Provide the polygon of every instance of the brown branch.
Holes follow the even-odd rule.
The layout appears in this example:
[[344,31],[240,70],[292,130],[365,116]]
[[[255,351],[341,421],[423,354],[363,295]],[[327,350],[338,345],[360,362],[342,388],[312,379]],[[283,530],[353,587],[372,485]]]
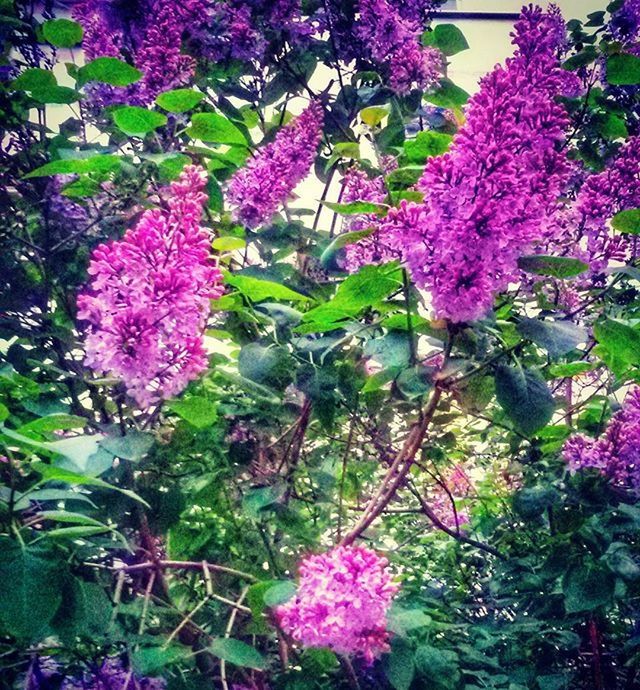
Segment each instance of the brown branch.
[[[134,572],[152,569],[158,569],[162,570],[167,569],[198,570],[203,570],[203,561],[182,561],[160,560],[156,562],[145,562],[132,565],[112,568],[117,572]],[[224,566],[207,562],[206,566],[209,571],[228,574],[235,576],[250,582],[258,582],[258,578],[248,573]]]

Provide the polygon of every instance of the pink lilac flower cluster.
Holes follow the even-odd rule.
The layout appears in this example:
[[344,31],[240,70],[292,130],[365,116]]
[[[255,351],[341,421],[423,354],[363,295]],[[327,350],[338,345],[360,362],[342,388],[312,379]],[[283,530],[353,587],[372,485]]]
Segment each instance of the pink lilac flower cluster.
[[572,472],[587,468],[597,469],[613,483],[619,486],[630,489],[636,493],[640,492],[640,388],[636,387],[628,393],[621,409],[610,420],[604,434],[596,439],[578,433],[566,441],[563,450],[563,457]]
[[471,519],[467,507],[457,507],[457,501],[466,498],[472,489],[472,483],[463,466],[458,463],[444,479],[437,483],[432,490],[429,498],[430,506],[437,517],[446,527],[457,531],[465,528]]
[[101,86],[95,90],[96,102],[101,105],[116,103],[150,103],[160,92],[186,84],[194,73],[195,60],[181,51],[183,35],[192,24],[200,19],[210,0],[148,0],[128,6],[124,3],[112,3],[107,0],[82,0],[74,7],[73,16],[84,28],[83,47],[86,57],[91,60],[100,57],[116,57],[124,60],[128,59],[143,73],[141,80],[125,88]]
[[291,195],[294,189],[308,174],[313,164],[322,132],[323,110],[321,104],[314,101],[296,118],[280,130],[273,141],[258,149],[247,165],[236,172],[229,182],[227,190],[227,198],[233,209],[233,219],[250,228],[255,228],[270,220]]
[[355,33],[369,52],[372,59],[381,65],[386,65],[390,88],[401,94],[408,93],[412,88],[429,89],[438,83],[443,74],[444,66],[442,54],[434,48],[422,46],[420,39],[423,29],[423,22],[415,16],[417,12],[406,11],[406,4],[399,8],[390,0],[359,0],[359,18],[355,26]]
[[481,80],[479,92],[471,99],[466,112],[466,121],[456,136],[449,152],[429,160],[418,186],[425,196],[422,203],[404,201],[381,222],[378,232],[390,246],[402,251],[404,261],[418,287],[430,289],[436,316],[458,322],[478,319],[491,308],[494,295],[518,277],[517,259],[544,235],[545,224],[558,207],[557,199],[567,185],[573,169],[561,147],[570,119],[555,97],[564,94],[575,94],[579,88],[577,78],[560,67],[559,55],[565,44],[564,22],[556,8],[544,13],[539,7],[524,8],[513,35],[516,54]]
[[[609,221],[619,211],[640,207],[640,135],[626,141],[615,156],[601,173],[590,175],[581,188],[575,204],[579,234],[586,237],[586,255],[593,271],[600,271],[611,261],[625,261],[630,258],[632,242],[628,235],[612,234],[609,230]],[[576,237],[574,232],[572,239],[579,241],[581,237]]]
[[210,254],[210,233],[199,224],[207,197],[203,190],[207,183],[206,173],[199,166],[187,166],[177,181],[171,184],[164,208],[146,210],[135,227],[127,231],[122,239],[98,247],[93,253],[89,268],[90,286],[78,299],[78,317],[89,322],[85,344],[87,365],[97,371],[123,380],[129,394],[141,408],[146,408],[160,400],[177,394],[207,367],[207,356],[203,343],[203,336],[210,310],[209,300],[222,295],[221,274]]
[[297,594],[290,600],[276,609],[277,621],[284,631],[306,647],[328,647],[338,653],[361,656],[369,663],[389,649],[386,616],[392,601],[399,588],[393,581],[387,559],[364,547],[358,546],[343,547],[339,546],[324,554],[309,556],[302,561],[299,570],[300,577]]

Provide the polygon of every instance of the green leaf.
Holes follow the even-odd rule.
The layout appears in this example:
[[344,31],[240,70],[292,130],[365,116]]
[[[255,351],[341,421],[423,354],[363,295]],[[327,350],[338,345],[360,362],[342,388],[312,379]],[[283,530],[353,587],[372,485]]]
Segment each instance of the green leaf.
[[103,173],[113,172],[120,167],[122,160],[120,157],[109,154],[98,155],[87,158],[74,158],[55,160],[41,166],[24,175],[23,179],[51,176],[58,174]]
[[546,385],[538,373],[532,370],[525,370],[520,367],[513,367],[502,365],[497,368],[495,375],[497,399],[509,418],[515,423],[517,429],[527,436],[531,436],[546,425],[551,419],[555,407],[553,398]]
[[266,661],[261,653],[253,647],[239,640],[231,638],[220,638],[214,639],[207,649],[214,655],[224,660],[237,666],[251,668],[257,670],[264,670],[266,666]]
[[222,144],[247,146],[247,141],[241,130],[229,120],[223,116],[216,113],[198,113],[193,116],[190,127],[186,130],[187,135],[193,139],[197,139],[206,142]]
[[23,642],[35,641],[46,632],[47,626],[56,612],[62,600],[60,584],[65,568],[63,564],[53,552],[38,546],[22,546],[19,542],[0,535],[0,579],[6,585],[0,588],[0,624],[3,630]]
[[381,123],[383,119],[389,115],[390,110],[388,106],[370,106],[363,109],[359,112],[360,117],[364,123],[370,127],[375,127]]
[[628,135],[628,130],[624,120],[622,117],[609,113],[599,127],[600,132],[605,138],[613,140],[618,139],[625,139]]
[[371,235],[376,232],[376,227],[371,227],[367,229],[343,233],[336,236],[323,252],[320,259],[322,265],[328,269],[334,268],[335,260],[338,255],[339,250],[362,239]]
[[613,356],[626,364],[633,365],[640,365],[640,331],[636,330],[627,324],[617,320],[606,318],[596,322],[593,329],[595,339]]
[[225,279],[225,282],[238,290],[253,302],[260,302],[269,299],[292,301],[308,301],[312,298],[297,292],[296,292],[285,286],[275,282],[261,279],[246,275],[235,274],[228,274]]
[[155,438],[152,433],[133,430],[129,430],[125,436],[110,436],[106,437],[100,442],[100,446],[119,458],[134,461],[139,461],[147,455],[155,442]]
[[565,599],[565,611],[570,614],[591,611],[609,603],[612,599],[615,586],[615,579],[608,567],[599,564],[593,563],[586,565],[575,567],[567,571],[563,579],[563,591]]
[[613,572],[628,581],[635,581],[640,579],[640,567],[632,555],[627,544],[620,542],[613,542],[608,548],[602,559]]
[[77,81],[80,86],[92,81],[95,81],[121,87],[127,86],[140,80],[142,76],[142,72],[123,61],[114,57],[98,57],[80,68],[77,74]]
[[461,106],[465,104],[469,98],[469,94],[463,89],[457,86],[448,78],[440,79],[440,84],[439,88],[424,95],[425,100],[433,104],[444,108],[448,108],[456,111],[460,111]]
[[447,56],[451,56],[463,51],[469,49],[469,45],[461,30],[455,24],[438,24],[431,30],[425,32],[422,36],[422,44],[426,46],[435,46]]
[[269,607],[274,607],[285,603],[291,599],[295,594],[297,589],[295,582],[288,580],[275,583],[264,592],[263,597],[264,603]]
[[640,233],[640,209],[628,209],[620,212],[613,216],[611,223],[612,227],[619,232],[636,235]]
[[385,215],[389,208],[384,205],[371,202],[359,201],[355,201],[347,203],[341,203],[322,201],[321,203],[338,214],[347,216],[356,215],[368,214]]
[[222,252],[233,251],[246,248],[246,240],[240,237],[230,236],[225,236],[223,237],[219,237],[214,240],[212,244],[213,249]]
[[67,104],[75,102],[79,100],[82,94],[69,87],[57,86],[52,86],[32,91],[31,96],[38,102],[46,104]]
[[203,429],[212,426],[218,418],[217,405],[213,402],[202,396],[192,396],[182,399],[171,401],[168,406],[174,412],[180,417],[198,429]]
[[626,53],[610,55],[607,60],[606,71],[606,78],[609,83],[613,85],[634,85],[640,83],[640,58],[634,55]]
[[283,389],[291,382],[294,362],[285,348],[278,346],[264,346],[257,343],[249,343],[240,350],[238,361],[238,370],[243,377],[262,385],[271,386],[277,389]]
[[56,47],[69,48],[74,46],[81,42],[84,34],[82,26],[78,23],[68,19],[61,18],[46,21],[42,26],[42,32],[45,40]]
[[148,110],[144,108],[136,106],[127,106],[117,109],[113,114],[113,119],[118,128],[126,134],[130,136],[136,136],[141,137],[159,127],[166,125],[168,120],[164,114]]
[[422,645],[416,650],[415,659],[416,668],[429,690],[447,690],[456,687],[460,679],[459,658],[455,652],[426,645]]
[[409,690],[413,681],[415,673],[414,656],[413,650],[411,646],[401,638],[393,638],[391,645],[391,652],[386,657],[384,661],[384,672],[391,686],[396,690]]
[[102,586],[92,582],[86,582],[76,577],[68,576],[63,580],[62,587],[64,604],[60,607],[51,623],[53,630],[69,645],[75,644],[77,636],[92,638],[103,635],[109,626],[112,609],[112,605]]
[[165,92],[158,95],[155,102],[166,111],[174,113],[180,113],[185,112],[194,108],[203,100],[205,94],[191,89],[177,89]]
[[534,487],[522,489],[515,494],[513,500],[514,510],[522,517],[529,520],[537,517],[558,501],[558,494],[556,490],[552,488]]
[[434,131],[419,132],[415,138],[406,140],[404,144],[404,152],[409,162],[423,164],[430,157],[441,155],[447,151],[452,141],[452,136],[447,134]]
[[581,361],[577,361],[564,364],[558,364],[550,366],[548,370],[549,373],[553,378],[572,377],[585,373],[594,369],[594,364],[589,362]]
[[524,271],[530,273],[558,278],[568,278],[576,276],[588,270],[590,266],[580,260],[574,258],[539,255],[532,255],[528,256],[523,256],[518,259],[518,266]]
[[73,539],[84,538],[107,532],[112,531],[108,526],[74,526],[72,527],[62,527],[48,530],[42,533],[42,538],[65,539]]
[[410,609],[404,608],[394,603],[388,615],[388,629],[397,635],[404,636],[410,631],[431,625],[432,619],[423,610],[418,608]]
[[167,646],[163,644],[158,646],[142,647],[134,650],[131,654],[131,662],[136,672],[141,676],[146,676],[156,674],[166,667],[181,661],[184,661],[193,655],[192,650],[187,647],[176,645],[171,645]]
[[21,73],[17,78],[12,81],[10,85],[12,89],[28,91],[40,90],[57,86],[57,81],[52,71],[41,68],[28,68]]
[[46,464],[40,461],[35,461],[31,463],[31,469],[42,476],[41,483],[50,481],[63,482],[73,485],[82,485],[95,486],[104,489],[117,491],[136,501],[141,503],[147,507],[149,507],[147,503],[133,491],[115,486],[97,478],[83,475],[55,466]]
[[244,496],[242,502],[243,510],[251,517],[259,520],[261,511],[277,502],[284,494],[286,490],[286,485],[282,483],[276,485],[251,489]]
[[522,336],[545,348],[552,358],[558,357],[576,348],[578,344],[585,342],[589,336],[585,329],[569,321],[545,321],[537,319],[523,318],[517,325],[517,329]]
[[61,413],[56,413],[36,419],[24,425],[17,430],[19,434],[39,433],[37,434],[48,433],[55,431],[63,431],[85,427],[87,423],[87,418]]

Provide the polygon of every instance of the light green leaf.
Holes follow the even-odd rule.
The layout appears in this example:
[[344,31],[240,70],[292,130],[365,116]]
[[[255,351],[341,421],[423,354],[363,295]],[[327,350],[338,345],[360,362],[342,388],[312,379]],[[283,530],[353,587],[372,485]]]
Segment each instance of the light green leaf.
[[640,209],[628,209],[620,212],[613,216],[611,220],[611,224],[614,229],[625,234],[640,234]]
[[127,86],[140,80],[142,76],[142,72],[123,61],[114,57],[98,57],[80,68],[78,71],[77,80],[80,86],[92,81],[95,81],[121,87]]
[[312,298],[297,292],[296,292],[285,286],[275,282],[261,279],[246,275],[236,274],[228,274],[225,279],[225,282],[235,288],[253,302],[260,302],[269,299],[273,299],[291,301],[308,301]]
[[45,40],[56,47],[69,48],[74,46],[81,42],[83,37],[84,32],[82,26],[78,23],[68,19],[61,18],[46,21],[42,26],[42,30]]
[[455,24],[438,24],[431,30],[424,32],[422,36],[422,44],[426,46],[433,46],[439,49],[447,56],[451,56],[463,51],[469,49],[469,45],[461,30]]
[[558,278],[568,278],[576,276],[588,270],[589,266],[581,260],[568,257],[561,257],[541,255],[531,255],[529,256],[523,256],[518,259],[518,266],[525,272],[530,273]]
[[118,128],[126,134],[130,136],[135,136],[142,137],[151,131],[167,124],[167,118],[164,114],[148,110],[144,108],[136,106],[127,106],[116,110],[113,114],[113,119]]
[[159,94],[156,99],[156,103],[165,110],[174,113],[181,113],[192,109],[201,102],[204,97],[203,93],[190,89],[176,89]]
[[190,127],[186,131],[187,135],[193,139],[197,139],[206,142],[233,145],[247,146],[247,141],[241,130],[229,120],[223,116],[216,113],[197,113],[192,118]]
[[212,426],[218,418],[217,405],[213,402],[202,396],[192,396],[172,401],[167,406],[180,417],[199,429],[203,429]]

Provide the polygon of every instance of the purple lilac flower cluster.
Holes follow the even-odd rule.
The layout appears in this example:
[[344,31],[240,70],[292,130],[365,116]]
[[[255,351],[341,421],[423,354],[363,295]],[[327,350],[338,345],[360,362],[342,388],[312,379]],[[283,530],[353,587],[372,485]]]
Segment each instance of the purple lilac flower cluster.
[[518,277],[517,259],[544,235],[548,220],[558,209],[558,198],[568,184],[574,169],[561,147],[569,121],[565,109],[555,101],[558,95],[576,93],[580,86],[574,75],[561,69],[559,55],[565,44],[564,22],[556,8],[544,12],[535,6],[524,9],[512,35],[517,49],[513,57],[481,80],[479,92],[471,99],[466,112],[466,121],[456,136],[449,152],[429,160],[417,187],[425,195],[422,203],[404,201],[380,222],[378,233],[388,245],[400,250],[416,284],[430,290],[436,315],[458,322],[478,319],[491,308],[494,295]]
[[122,239],[100,246],[94,251],[89,268],[91,280],[88,290],[78,297],[79,317],[89,323],[85,344],[87,365],[97,371],[123,380],[131,397],[143,408],[176,394],[207,368],[208,361],[202,340],[210,308],[209,300],[219,297],[223,291],[220,272],[210,253],[210,233],[199,224],[206,197],[204,191],[207,181],[206,173],[199,166],[187,166],[177,181],[171,184],[165,209],[146,210],[135,227],[127,231]]
[[94,90],[96,104],[103,105],[118,103],[150,103],[160,92],[186,84],[194,73],[195,60],[181,51],[183,34],[202,16],[209,4],[209,0],[142,0],[133,3],[111,2],[107,0],[83,0],[74,7],[73,17],[84,27],[83,48],[88,59],[106,56],[129,60],[143,73],[140,81],[125,88],[101,86]]
[[296,118],[277,133],[273,141],[258,149],[247,165],[236,172],[229,182],[227,190],[227,197],[233,209],[233,219],[250,228],[255,228],[267,222],[288,199],[296,186],[307,176],[313,164],[322,132],[323,110],[321,104],[313,100],[308,107]]
[[388,649],[388,633],[386,629],[386,616],[392,601],[399,588],[393,581],[387,559],[364,547],[343,547],[339,546],[326,553],[307,557],[302,561],[299,571],[300,576],[297,594],[290,600],[276,609],[277,622],[284,631],[306,647],[329,647],[338,653],[361,656],[369,663]]
[[359,18],[355,26],[355,34],[367,49],[372,59],[379,64],[387,66],[389,85],[395,91],[401,94],[407,93],[413,88],[427,89],[436,85],[443,74],[444,65],[442,55],[438,50],[421,45],[420,39],[423,29],[424,17],[418,17],[420,8],[410,10],[405,2],[398,7],[390,0],[359,0]]
[[609,23],[609,29],[612,35],[616,40],[624,42],[631,41],[636,39],[640,30],[640,0],[624,0],[623,5],[613,14]]
[[61,690],[165,690],[166,683],[163,678],[141,677],[126,669],[119,658],[105,658],[101,664],[83,672],[68,673],[66,669],[50,657],[43,657],[36,660],[28,673],[25,685],[26,690],[48,690],[56,686]]
[[[400,258],[400,253],[388,244],[386,235],[377,230],[380,220],[376,214],[363,214],[345,219],[342,228],[344,232],[353,232],[366,231],[372,228],[376,228],[375,233],[345,247],[344,269],[350,272],[356,272],[362,265],[383,263]],[[346,171],[343,179],[344,189],[342,196],[342,202],[347,203],[358,201],[380,203],[385,201],[387,194],[382,176],[371,177],[363,170],[357,166],[353,166]]]
[[572,472],[587,468],[597,469],[613,483],[619,486],[630,489],[637,493],[640,489],[640,388],[634,388],[627,394],[623,406],[611,419],[604,434],[596,439],[580,434],[574,435],[566,441],[563,450],[563,457]]
[[303,42],[314,32],[314,23],[310,18],[302,16],[299,0],[226,0],[222,2],[210,2],[204,19],[192,32],[192,42],[198,54],[210,60],[219,61],[231,58],[243,61],[262,60],[271,39],[277,37],[295,46]]
[[640,207],[640,136],[635,136],[626,141],[604,171],[588,177],[579,192],[575,205],[578,221],[579,232],[587,237],[586,254],[593,271],[600,271],[611,261],[624,261],[628,259],[632,243],[628,235],[611,235],[608,225],[611,218],[620,211]]

